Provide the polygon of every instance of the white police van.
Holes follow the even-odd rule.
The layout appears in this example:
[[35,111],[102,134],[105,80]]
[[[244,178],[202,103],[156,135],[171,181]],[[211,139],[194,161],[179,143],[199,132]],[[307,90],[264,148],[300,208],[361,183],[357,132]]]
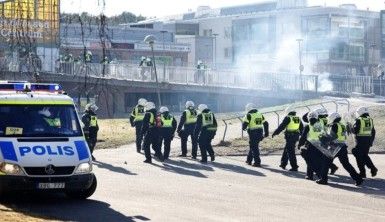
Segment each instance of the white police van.
[[92,163],[90,152],[83,133],[73,100],[63,92],[62,87],[57,84],[44,84],[21,82],[0,82],[0,195],[15,191],[58,191],[66,193],[69,197],[83,199],[90,197],[96,190],[97,183],[96,178],[92,172]]

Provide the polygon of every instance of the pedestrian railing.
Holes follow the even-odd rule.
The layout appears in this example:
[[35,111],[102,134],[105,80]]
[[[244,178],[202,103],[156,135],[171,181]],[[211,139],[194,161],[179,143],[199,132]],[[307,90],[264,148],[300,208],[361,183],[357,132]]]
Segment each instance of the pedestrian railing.
[[[307,75],[301,76],[294,74],[278,73],[239,72],[232,70],[212,70],[210,69],[200,70],[193,67],[161,66],[157,66],[157,70],[158,82],[165,83],[202,86],[248,89],[265,90],[292,90],[317,91],[317,75]],[[88,64],[80,63],[61,63],[56,72],[76,76],[90,76],[98,78],[109,78],[143,82],[156,82],[155,73],[153,67],[140,67],[129,64],[96,64],[92,63]]]
[[[331,104],[335,106],[334,112],[339,112],[342,106],[346,106],[347,107],[347,111],[350,112],[351,108],[351,104],[349,100],[347,99],[339,99],[335,100],[331,100],[306,104],[303,105],[299,104],[294,108],[297,110],[305,109],[308,113],[316,107],[320,108],[321,107],[327,109],[327,105]],[[245,114],[239,114],[231,117],[222,119],[222,121],[225,126],[224,133],[223,132],[222,142],[226,142],[226,137],[228,130],[229,122],[231,121],[235,121],[239,120],[242,126],[243,120],[243,118]],[[277,128],[281,122],[281,114],[286,110],[284,109],[275,109],[277,110],[267,111],[262,111],[261,113],[265,115],[269,115],[270,114],[276,117],[276,124]],[[244,136],[244,131],[243,131],[241,126],[240,125],[241,135],[242,139]],[[329,113],[332,110],[328,109]],[[269,128],[272,129],[272,127]]]
[[338,92],[351,94],[350,93],[371,94],[375,93],[374,92],[373,79],[371,76],[352,76],[334,75],[330,75],[329,78],[333,83],[333,90]]

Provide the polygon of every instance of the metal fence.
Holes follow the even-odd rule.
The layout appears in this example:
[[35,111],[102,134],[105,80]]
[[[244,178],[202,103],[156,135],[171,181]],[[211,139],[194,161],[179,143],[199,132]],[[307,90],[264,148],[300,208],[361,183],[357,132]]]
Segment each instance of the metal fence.
[[[159,82],[188,85],[197,85],[219,87],[224,87],[245,89],[268,90],[276,91],[281,90],[300,90],[316,92],[320,89],[322,90],[322,83],[326,76],[308,75],[299,76],[298,74],[280,73],[256,72],[233,69],[211,69],[199,70],[193,67],[173,66],[166,66],[160,65],[157,70]],[[91,63],[87,64],[72,62],[61,62],[57,61],[55,65],[55,73],[59,73],[74,76],[89,76],[99,78],[106,78],[126,80],[142,82],[156,82],[155,73],[153,67],[139,67],[136,65],[127,63],[111,64],[105,64]],[[371,76],[351,76],[327,75],[326,81],[332,85],[332,89],[327,89],[335,92],[349,94],[353,93],[370,94],[374,93],[383,95],[385,91],[382,82],[377,83]],[[27,72],[32,72],[39,71],[41,67],[39,63],[28,60],[18,60],[18,62],[10,61],[0,58],[0,71]]]
[[[321,107],[325,108],[330,111],[334,110],[336,112],[340,112],[342,107],[346,107],[349,113],[351,109],[351,104],[349,100],[345,99],[338,99],[336,100],[331,100],[320,102],[305,104],[300,104],[295,107],[297,111],[302,110],[305,112],[309,112],[316,107],[320,108]],[[281,122],[282,118],[286,115],[285,109],[278,109],[270,111],[261,111],[262,114],[267,115],[271,115],[269,126],[270,130],[278,127]],[[222,142],[225,142],[229,126],[229,123],[235,120],[239,120],[241,125],[243,121],[244,114],[239,114],[233,116],[229,118],[222,119],[222,121],[225,126],[224,132],[223,133]],[[245,133],[240,126],[241,134],[242,139]],[[273,120],[277,120],[274,123]],[[334,106],[333,108],[330,106]],[[231,124],[233,126],[235,124]]]
[[370,76],[346,76],[333,75],[329,76],[329,78],[333,83],[334,92],[335,91],[343,93],[349,93],[372,94],[374,93],[373,80],[374,79]]
[[[306,75],[302,76],[284,73],[256,73],[251,72],[247,73],[230,70],[213,70],[209,69],[201,70],[191,67],[161,66],[157,69],[158,77],[158,81],[168,83],[188,85],[195,85],[236,88],[264,90],[296,90],[317,91],[317,75]],[[130,64],[91,64],[61,63],[55,72],[71,75],[85,76],[84,75],[97,77],[118,79],[134,81],[151,82],[156,82],[155,73],[153,67],[140,67]]]

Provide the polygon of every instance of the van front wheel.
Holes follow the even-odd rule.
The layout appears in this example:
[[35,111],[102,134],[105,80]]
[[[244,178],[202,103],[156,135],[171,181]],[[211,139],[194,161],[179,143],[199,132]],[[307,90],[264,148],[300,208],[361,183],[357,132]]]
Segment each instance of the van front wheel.
[[76,199],[86,199],[93,195],[94,191],[95,192],[97,185],[97,180],[95,176],[94,177],[93,182],[91,186],[87,189],[83,190],[70,191],[66,191],[66,195],[71,198]]

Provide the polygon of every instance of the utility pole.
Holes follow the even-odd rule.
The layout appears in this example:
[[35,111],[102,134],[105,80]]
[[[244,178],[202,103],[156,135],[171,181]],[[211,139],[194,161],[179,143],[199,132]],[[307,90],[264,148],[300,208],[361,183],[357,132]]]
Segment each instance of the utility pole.
[[165,33],[167,33],[167,31],[163,30],[159,32],[163,33],[162,34],[162,38],[163,50],[163,80],[166,80],[166,62],[165,47]]
[[158,100],[159,108],[161,105],[160,87],[157,74],[155,58],[154,51],[154,46],[156,38],[152,35],[149,35],[145,37],[144,42],[148,44],[151,48],[152,53],[153,65],[155,74],[156,82],[156,88]]
[[216,43],[217,45],[216,40],[218,39],[216,39],[219,34],[214,34],[216,33],[212,34],[213,36],[214,43],[213,50],[214,48],[213,52],[214,50],[213,55],[213,67],[216,68],[217,59],[216,55],[217,57],[217,54]]
[[303,85],[302,76],[304,68],[304,67],[302,63],[302,51],[301,44],[303,41],[303,39],[297,39],[296,41],[298,42],[299,60],[299,66],[300,80],[301,100],[302,102],[303,100]]

